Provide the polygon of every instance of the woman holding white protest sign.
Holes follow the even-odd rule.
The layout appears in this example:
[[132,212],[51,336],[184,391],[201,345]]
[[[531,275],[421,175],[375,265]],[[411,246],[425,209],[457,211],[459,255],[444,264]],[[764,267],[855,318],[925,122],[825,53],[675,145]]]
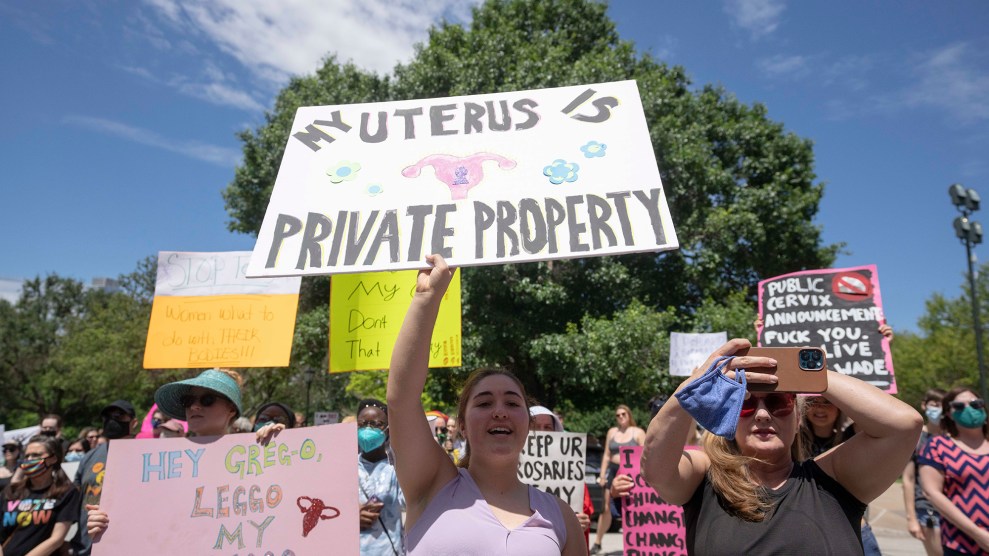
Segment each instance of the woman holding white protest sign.
[[394,348],[388,382],[387,396],[392,445],[399,482],[407,500],[407,554],[424,554],[587,554],[582,532],[573,511],[559,499],[519,481],[517,473],[519,458],[527,438],[530,419],[524,387],[512,373],[498,369],[481,369],[471,374],[461,393],[457,414],[468,449],[458,468],[432,436],[420,399],[426,381],[431,337],[441,301],[455,272],[440,255],[430,255],[425,260],[433,267],[419,272],[415,293]]
[[[733,355],[751,346],[747,339],[735,339],[722,346],[681,386],[650,424],[642,457],[642,475],[665,501],[684,506],[688,553],[705,554],[781,553],[862,554],[860,523],[867,504],[881,494],[896,480],[912,451],[923,422],[919,414],[908,405],[855,378],[828,371],[825,397],[855,421],[858,434],[831,450],[812,459],[800,461],[795,445],[800,421],[793,392],[748,392],[746,384],[773,384],[779,381],[774,374],[760,373],[758,369],[775,367],[777,361],[763,357]],[[704,452],[683,452],[682,439],[692,424],[691,416],[708,430]]]

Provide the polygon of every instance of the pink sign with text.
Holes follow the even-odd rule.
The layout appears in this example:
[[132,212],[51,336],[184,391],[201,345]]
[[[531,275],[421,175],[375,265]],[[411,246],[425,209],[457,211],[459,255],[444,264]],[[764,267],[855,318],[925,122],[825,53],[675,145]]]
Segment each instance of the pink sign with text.
[[686,535],[682,508],[662,500],[656,491],[643,480],[640,474],[640,461],[642,446],[621,447],[619,473],[631,475],[634,485],[628,496],[623,499],[622,506],[624,555],[629,556],[686,556]]
[[110,519],[110,525],[92,551],[95,556],[125,554],[189,554],[294,556],[308,554],[358,555],[357,435],[354,423],[284,430],[266,446],[256,444],[254,434],[233,434],[220,437],[181,438],[146,440],[113,440],[110,445],[101,506]]

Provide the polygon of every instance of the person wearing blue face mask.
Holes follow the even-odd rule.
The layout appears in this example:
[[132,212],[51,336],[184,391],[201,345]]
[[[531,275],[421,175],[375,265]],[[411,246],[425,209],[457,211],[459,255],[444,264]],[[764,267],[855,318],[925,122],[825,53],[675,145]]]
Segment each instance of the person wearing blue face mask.
[[927,556],[941,556],[942,552],[940,537],[940,515],[924,494],[920,483],[917,459],[924,451],[930,439],[942,433],[941,419],[942,413],[942,402],[946,392],[938,388],[928,389],[920,406],[927,422],[922,432],[915,451],[905,468],[902,477],[903,492],[907,523],[909,533],[922,542]]
[[989,554],[989,445],[985,403],[972,389],[961,387],[951,390],[943,399],[944,411],[941,418],[947,435],[932,437],[919,459],[921,484],[928,499],[941,514],[941,542],[944,555],[967,554]]
[[360,550],[362,555],[397,556],[405,553],[403,541],[404,534],[402,526],[401,514],[406,502],[399,486],[394,466],[388,456],[388,419],[387,406],[377,399],[366,399],[359,402],[357,416],[359,453],[358,468],[360,515]]

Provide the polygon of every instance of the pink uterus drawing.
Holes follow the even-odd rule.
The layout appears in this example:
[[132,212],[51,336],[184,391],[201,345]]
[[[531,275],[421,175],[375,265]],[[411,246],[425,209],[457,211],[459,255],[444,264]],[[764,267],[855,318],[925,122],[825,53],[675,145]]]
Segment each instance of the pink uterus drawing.
[[497,161],[500,169],[509,170],[516,167],[516,162],[496,154],[481,152],[465,157],[459,157],[443,154],[430,155],[422,159],[415,164],[402,169],[402,175],[408,178],[414,178],[419,176],[423,167],[431,165],[434,169],[436,178],[450,189],[452,200],[462,200],[467,198],[467,194],[470,189],[480,184],[484,177],[482,163],[490,160]]

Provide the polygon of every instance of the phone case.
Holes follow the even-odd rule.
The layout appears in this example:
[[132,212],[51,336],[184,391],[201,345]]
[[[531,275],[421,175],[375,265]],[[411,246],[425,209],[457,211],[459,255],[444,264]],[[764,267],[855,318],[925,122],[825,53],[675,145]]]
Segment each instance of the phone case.
[[[748,383],[748,390],[756,392],[824,393],[828,388],[826,355],[820,347],[803,346],[801,347],[754,347],[739,351],[735,354],[739,356],[744,355],[773,358],[778,362],[777,367],[752,369],[752,372],[771,374],[776,374],[779,381],[774,385]],[[800,369],[798,355],[802,349],[810,349],[821,352],[823,367],[819,370],[813,371]]]

